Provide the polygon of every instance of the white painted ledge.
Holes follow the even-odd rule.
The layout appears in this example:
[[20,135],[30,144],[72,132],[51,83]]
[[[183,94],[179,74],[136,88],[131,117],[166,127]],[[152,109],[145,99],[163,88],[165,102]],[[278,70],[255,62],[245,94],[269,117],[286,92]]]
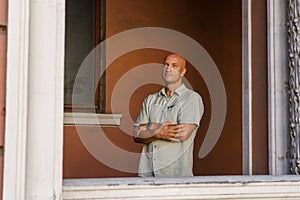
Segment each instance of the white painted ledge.
[[103,126],[119,126],[122,115],[123,114],[107,114],[89,113],[64,113],[64,125],[80,125]]
[[286,175],[284,176],[202,176],[186,178],[124,178],[90,179],[67,179],[63,181],[63,200],[78,200],[113,199],[134,200],[139,199],[154,200],[166,199],[170,200],[197,199],[300,199],[300,176],[292,175]]

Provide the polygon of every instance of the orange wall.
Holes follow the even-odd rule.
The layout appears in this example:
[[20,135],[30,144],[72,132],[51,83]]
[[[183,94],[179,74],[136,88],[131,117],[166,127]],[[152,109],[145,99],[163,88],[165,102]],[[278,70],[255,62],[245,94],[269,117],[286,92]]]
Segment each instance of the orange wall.
[[[6,69],[6,51],[7,39],[6,32],[1,32],[1,29],[0,32],[0,199],[2,199],[2,189],[3,159],[3,155],[4,135],[5,113],[5,87],[6,83],[5,79]],[[6,26],[7,24],[7,0],[0,0],[0,24]]]
[[268,174],[268,133],[267,135],[268,128],[267,111],[268,113],[267,78],[267,40],[266,36],[267,22],[267,18],[266,1],[257,0],[253,0],[252,4],[256,9],[256,14],[252,16],[252,25],[253,29],[252,33],[253,47],[252,53],[253,59],[252,66],[252,70],[253,84],[253,119],[253,139],[252,143],[253,149],[253,174]]
[[[202,78],[192,66],[189,67],[186,77],[192,85],[195,90],[201,94],[204,102],[206,111],[203,117],[200,130],[198,132],[195,145],[195,158],[194,171],[196,175],[209,174],[241,174],[242,168],[241,111],[242,90],[241,85],[242,76],[241,59],[241,0],[219,1],[216,3],[213,1],[203,1],[167,0],[163,1],[157,0],[148,1],[130,0],[125,2],[121,0],[111,0],[107,2],[107,38],[123,31],[135,28],[147,26],[162,27],[172,29],[183,33],[194,39],[206,49],[217,65],[224,81],[227,95],[228,109],[227,116],[224,129],[217,144],[211,153],[203,159],[199,159],[197,155],[203,140],[210,121],[210,97],[206,86]],[[144,49],[128,53],[119,58],[111,65],[107,71],[107,76],[109,81],[107,81],[107,112],[111,112],[110,106],[111,102],[110,97],[117,81],[129,70],[141,64],[154,62],[161,63],[167,52],[159,50]],[[141,106],[142,100],[150,92],[156,91],[160,88],[147,87],[149,88],[140,89],[135,92],[131,99],[130,110],[132,118],[135,119]]]
[[[91,126],[92,127],[78,127],[70,126],[64,126],[64,139],[63,174],[64,178],[82,178],[105,177],[117,177],[136,176],[136,173],[125,173],[121,171],[115,170],[109,167],[102,163],[89,152],[89,148],[86,148],[83,144],[77,132],[84,135],[88,135],[90,137],[96,137],[99,132],[99,128]],[[140,146],[134,145],[133,140],[131,137],[125,134],[121,134],[119,128],[108,127],[104,127],[103,131],[106,135],[114,144],[127,151],[136,152],[141,152]],[[96,144],[100,146],[106,145],[102,141],[100,141]],[[109,150],[103,153],[110,154]],[[138,159],[134,162],[138,163]],[[123,158],[116,158],[120,160]]]
[[[220,1],[216,3],[212,1],[158,0],[147,1],[133,0],[108,0],[107,5],[107,22],[106,26],[108,38],[120,32],[134,28],[147,26],[162,27],[179,31],[193,38],[206,49],[218,67],[224,81],[227,98],[227,114],[224,128],[219,140],[213,150],[204,159],[199,159],[197,155],[206,133],[210,120],[210,98],[207,87],[201,76],[197,72],[194,66],[189,65],[186,77],[192,85],[195,90],[201,94],[206,108],[195,142],[194,171],[196,175],[219,175],[242,174],[242,41],[241,0]],[[80,140],[74,126],[65,126],[64,159],[64,178],[95,177],[113,177],[136,176],[136,174],[117,171],[104,165],[91,156]],[[168,52],[155,49],[142,49],[125,54],[113,62],[107,71],[107,81],[106,90],[107,94],[106,105],[106,112],[111,113],[111,96],[118,80],[130,70],[139,65],[149,63],[160,63]],[[254,141],[264,141],[260,144],[254,143],[260,152],[255,152],[257,173],[267,174],[267,166],[264,159],[268,148],[264,145],[267,132],[266,125],[256,123],[256,130],[260,130],[254,136]],[[118,128],[106,127],[105,133],[115,145],[132,152],[140,152],[142,145],[134,143],[131,137]],[[132,95],[129,102],[129,111],[132,119],[135,119],[141,106],[142,101],[148,94],[159,90],[161,86],[156,84],[146,84],[140,86]],[[266,73],[256,77],[262,84],[262,89],[257,88],[259,92],[264,94],[263,97],[256,96],[255,101],[264,107],[266,100]],[[265,29],[256,34],[261,39],[254,51],[258,56],[261,46],[266,44]],[[80,127],[80,134],[96,134],[98,129],[94,127]],[[256,62],[262,64],[256,67],[263,67],[265,54],[255,57]],[[267,121],[266,110],[262,110],[262,120]],[[148,74],[144,74],[135,78],[141,79]],[[135,160],[133,165],[137,166],[139,160]],[[98,145],[105,145],[101,140]],[[113,111],[118,113],[118,109]]]

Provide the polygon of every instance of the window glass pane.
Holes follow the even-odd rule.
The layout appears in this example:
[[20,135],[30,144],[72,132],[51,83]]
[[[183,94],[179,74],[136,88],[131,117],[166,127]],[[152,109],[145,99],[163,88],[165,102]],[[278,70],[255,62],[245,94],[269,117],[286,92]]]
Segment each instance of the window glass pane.
[[[66,28],[65,51],[65,79],[64,90],[65,94],[64,98],[65,104],[72,104],[72,91],[76,95],[84,96],[84,98],[81,98],[81,102],[75,102],[84,105],[94,105],[94,70],[93,63],[88,64],[91,66],[88,70],[84,70],[84,73],[80,73],[80,77],[76,77],[78,71],[82,63],[89,52],[93,49],[94,45],[94,33],[93,0],[66,0]],[[78,87],[73,90],[75,79],[76,79]]]

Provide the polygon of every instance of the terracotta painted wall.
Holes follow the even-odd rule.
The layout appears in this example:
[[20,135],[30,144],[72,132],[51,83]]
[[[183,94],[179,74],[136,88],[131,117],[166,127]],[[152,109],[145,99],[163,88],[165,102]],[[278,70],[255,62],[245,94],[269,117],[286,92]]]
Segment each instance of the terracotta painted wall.
[[[224,81],[227,95],[227,116],[224,128],[220,138],[217,144],[207,157],[200,159],[197,156],[210,121],[210,97],[206,86],[202,78],[191,65],[186,76],[191,83],[194,89],[201,94],[205,105],[206,111],[203,117],[202,122],[195,141],[194,171],[196,175],[221,174],[241,174],[242,170],[241,137],[241,100],[242,96],[241,81],[242,70],[241,65],[241,0],[221,1],[217,3],[210,1],[187,1],[181,0],[173,1],[169,0],[163,1],[156,0],[147,2],[135,0],[124,3],[120,0],[111,0],[107,2],[107,35],[108,37],[129,29],[147,26],[162,27],[172,29],[188,35],[195,40],[206,49],[218,67]],[[139,50],[125,55],[116,60],[109,68],[107,72],[109,79],[107,83],[107,93],[109,97],[114,88],[117,80],[129,70],[141,64],[154,62],[161,63],[167,52],[155,50]],[[143,99],[148,93],[157,91],[159,87],[153,88],[144,86],[135,92],[131,99],[130,111],[133,119],[135,119],[139,111]],[[107,112],[110,112],[111,99],[107,97]]]
[[[4,29],[0,30],[0,199],[2,199],[2,187],[3,167],[3,155],[4,135],[5,114],[5,87],[6,83],[5,79],[6,69],[6,57],[7,37],[6,30]],[[6,26],[7,24],[7,0],[0,0],[0,25],[2,25]]]
[[253,47],[252,53],[253,59],[253,66],[252,70],[253,82],[253,119],[252,117],[253,123],[253,174],[268,174],[268,133],[267,135],[268,127],[268,121],[267,114],[268,110],[267,81],[267,41],[266,37],[267,19],[266,1],[257,0],[253,0],[252,3],[258,14],[252,15],[252,25],[253,29],[252,33]]
[[[206,108],[195,142],[194,171],[195,175],[223,175],[242,174],[242,37],[241,0],[220,1],[216,3],[212,1],[158,0],[147,1],[133,0],[108,0],[107,5],[107,22],[106,26],[108,38],[121,32],[134,28],[149,26],[169,28],[183,33],[191,37],[204,47],[216,64],[222,76],[225,86],[227,98],[227,114],[224,128],[219,140],[213,150],[204,159],[199,159],[197,155],[206,133],[210,120],[210,110],[211,102],[207,87],[201,76],[196,71],[196,66],[189,65],[186,77],[196,91],[200,93],[203,99]],[[117,177],[136,176],[136,173],[128,173],[109,168],[92,156],[83,145],[74,126],[65,126],[64,133],[64,178],[94,177]],[[107,70],[107,81],[106,90],[107,94],[106,105],[106,113],[112,113],[112,94],[119,80],[130,70],[140,65],[148,63],[160,63],[168,52],[155,49],[141,49],[121,56],[111,64]],[[104,132],[111,142],[124,150],[134,152],[140,152],[142,146],[133,142],[132,138],[125,132],[116,127],[105,127]],[[134,120],[138,113],[143,99],[149,94],[159,90],[162,85],[154,84],[143,84],[138,87],[131,96],[128,105],[122,105],[129,108],[130,117]],[[267,146],[255,143],[261,152],[256,152],[255,157],[259,163],[255,172],[262,174],[267,174],[267,167],[264,160],[267,153]],[[254,135],[256,141],[261,141],[264,145],[267,132],[266,125],[255,124],[260,132]],[[80,134],[88,134],[93,138],[98,132],[97,127],[80,127]],[[258,91],[265,95],[266,73],[256,77],[262,82],[262,88]],[[257,68],[263,70],[265,54],[257,56]],[[265,30],[262,28],[261,35],[257,33],[262,45],[266,44]],[[266,96],[261,97],[257,96],[256,101],[265,106]],[[137,167],[138,159],[130,161],[133,167]],[[266,110],[263,110],[262,120],[267,121]],[[144,79],[148,74],[140,74],[136,79]],[[106,145],[102,140],[97,145],[102,146]],[[123,162],[121,158],[115,157],[116,161]],[[262,48],[257,41],[257,49]],[[121,110],[113,110],[115,114]],[[255,51],[256,55],[260,53]],[[110,153],[108,148],[107,153]]]

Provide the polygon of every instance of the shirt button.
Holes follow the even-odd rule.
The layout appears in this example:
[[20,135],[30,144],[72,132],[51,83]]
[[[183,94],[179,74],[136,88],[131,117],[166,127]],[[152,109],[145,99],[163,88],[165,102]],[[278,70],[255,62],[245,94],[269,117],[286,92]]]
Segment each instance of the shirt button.
[[154,149],[155,148],[158,146],[154,145]]

